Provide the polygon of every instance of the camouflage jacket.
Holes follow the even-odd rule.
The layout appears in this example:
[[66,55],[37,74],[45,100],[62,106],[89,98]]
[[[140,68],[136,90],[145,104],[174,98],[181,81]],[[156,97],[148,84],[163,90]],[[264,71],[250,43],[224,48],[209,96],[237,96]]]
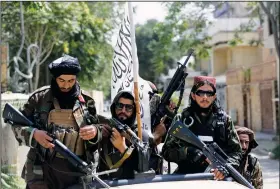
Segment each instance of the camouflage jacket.
[[[22,172],[22,176],[27,182],[31,180],[36,179],[42,178],[42,162],[38,154],[38,150],[42,152],[42,147],[36,141],[33,137],[34,132],[36,128],[26,125],[14,125],[12,128],[16,139],[20,145],[25,145],[31,148],[30,149],[27,155],[27,159],[24,167]],[[39,118],[41,124],[39,129],[48,131],[48,124],[47,126],[48,115],[51,110],[54,109],[53,102],[53,98],[50,86],[46,86],[36,90],[31,95],[28,100],[20,111],[29,119],[34,122],[34,115],[37,114]],[[96,113],[95,103],[93,99],[85,93],[82,89],[80,95],[84,98],[79,97],[76,102],[73,108],[73,114],[76,121],[80,125],[86,124],[83,122],[82,103],[87,107],[92,121],[94,122],[98,122],[98,117]],[[86,154],[86,160],[91,161],[94,155],[93,153],[97,150],[94,144],[100,141],[101,132],[99,128],[97,135],[94,139],[85,142]]]
[[259,160],[255,157],[249,154],[241,163],[239,169],[238,169],[241,174],[257,189],[262,189],[263,187],[263,182],[262,171]]
[[[203,165],[201,168],[201,164],[195,165],[192,161],[191,163],[193,157],[189,157],[187,151],[188,147],[193,146],[188,143],[169,135],[166,139],[162,149],[162,155],[167,161],[174,162],[178,164],[178,170],[180,170],[184,173],[193,173],[202,171],[203,172],[207,166]],[[241,147],[239,143],[239,140],[232,121],[231,121],[230,117],[223,112],[226,119],[225,120],[224,129],[220,129],[225,133],[223,138],[219,132],[213,132],[213,141],[217,143],[229,157],[228,161],[233,166],[237,168],[239,164],[242,154]],[[200,124],[201,122],[198,116],[192,116],[195,122],[189,128],[194,134],[198,136],[197,130],[205,130],[215,130],[211,128],[215,128],[215,123],[217,123],[217,118],[213,113],[212,116],[213,121],[208,120],[211,124],[206,125]],[[173,121],[179,120],[183,121],[185,118],[183,112],[181,117],[181,115],[176,115]]]

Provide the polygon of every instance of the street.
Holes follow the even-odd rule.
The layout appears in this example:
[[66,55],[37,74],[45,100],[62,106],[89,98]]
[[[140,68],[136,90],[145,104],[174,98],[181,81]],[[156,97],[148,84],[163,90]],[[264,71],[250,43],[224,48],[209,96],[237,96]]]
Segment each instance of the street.
[[263,170],[264,188],[265,189],[279,189],[279,160],[275,160],[269,159],[269,156],[267,155],[260,155],[254,154],[260,161],[261,166]]

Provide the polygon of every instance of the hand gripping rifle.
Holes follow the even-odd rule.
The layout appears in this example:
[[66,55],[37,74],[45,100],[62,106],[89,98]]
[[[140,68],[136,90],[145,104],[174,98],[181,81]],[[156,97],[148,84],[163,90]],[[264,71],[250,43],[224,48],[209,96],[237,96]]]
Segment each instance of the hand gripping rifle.
[[119,133],[124,137],[131,143],[133,147],[138,148],[138,159],[139,163],[138,164],[138,168],[139,172],[145,172],[149,170],[149,160],[151,151],[149,149],[149,141],[147,137],[148,136],[143,137],[144,140],[142,142],[140,139],[136,134],[137,133],[133,132],[129,126],[118,121],[117,119],[113,118],[107,118],[103,117],[103,122],[107,123],[111,128],[116,128]]
[[140,139],[131,129],[128,125],[124,124],[123,124],[116,119],[115,118],[111,118],[107,120],[111,123],[109,123],[110,126],[116,128],[120,134],[124,137],[129,141],[131,142],[131,144],[141,149],[141,150],[145,150],[147,146],[148,145],[144,145],[144,144]]
[[[162,117],[166,115],[167,115],[169,119],[167,120],[172,120],[175,115],[176,115],[182,99],[184,90],[185,78],[187,77],[188,73],[185,72],[186,67],[187,69],[189,59],[193,53],[194,51],[193,49],[189,49],[187,55],[187,57],[184,63],[182,64],[178,62],[179,67],[177,69],[168,86],[161,98],[161,101],[157,108],[156,112],[152,114],[152,125],[153,127],[159,124]],[[166,108],[166,106],[169,105],[172,94],[179,89],[180,89],[180,97],[174,113],[172,115]]]
[[222,149],[215,143],[207,144],[207,145],[202,141],[191,131],[190,131],[186,125],[179,121],[176,121],[170,128],[168,132],[168,134],[184,141],[193,145],[202,151],[202,152],[209,160],[213,168],[221,167],[225,169],[229,173],[231,177],[241,184],[251,189],[255,189],[254,188],[238,171],[227,162],[228,157]]
[[[95,170],[92,165],[87,164],[86,162],[81,159],[71,151],[62,143],[52,135],[48,134],[54,139],[51,141],[54,145],[54,150],[59,153],[65,158],[85,176],[81,176],[81,177],[83,184],[84,189],[86,189],[86,179],[91,178],[93,178],[98,182],[105,188],[109,188],[109,186],[97,176],[100,175],[107,174],[118,171],[115,169],[98,173],[95,173]],[[27,126],[36,127],[36,125],[23,115],[23,114],[8,103],[6,103],[4,109],[3,114],[3,118],[5,123],[9,123],[11,125],[22,125]]]

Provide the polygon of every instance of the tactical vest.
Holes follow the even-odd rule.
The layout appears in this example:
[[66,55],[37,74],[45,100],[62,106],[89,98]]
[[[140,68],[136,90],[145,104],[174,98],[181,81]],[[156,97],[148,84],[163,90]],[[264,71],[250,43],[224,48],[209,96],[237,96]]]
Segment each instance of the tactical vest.
[[[223,148],[227,141],[226,125],[227,121],[227,116],[225,112],[221,110],[218,112],[213,114],[213,116],[211,120],[207,120],[206,124],[201,123],[199,118],[195,113],[191,113],[187,110],[186,110],[182,112],[182,118],[186,125],[190,124],[189,123],[189,116],[193,117],[194,121],[193,125],[189,126],[189,128],[192,132],[198,136],[204,136],[213,137],[213,141],[217,143],[221,148]],[[209,141],[202,140],[202,141],[207,142]]]
[[[49,112],[48,121],[48,125],[53,125],[53,132],[58,140],[60,141],[74,153],[79,156],[83,155],[85,151],[84,141],[79,136],[79,127],[73,114],[73,110],[71,109],[61,109],[58,102],[56,98],[54,98],[53,102],[55,109],[54,109]],[[64,158],[58,153],[57,153],[56,157]]]

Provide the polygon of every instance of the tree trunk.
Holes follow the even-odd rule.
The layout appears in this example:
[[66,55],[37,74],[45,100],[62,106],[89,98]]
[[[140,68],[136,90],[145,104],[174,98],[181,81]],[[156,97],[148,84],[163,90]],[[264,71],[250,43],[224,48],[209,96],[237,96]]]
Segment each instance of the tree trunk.
[[35,91],[38,87],[39,78],[40,72],[40,65],[36,64],[35,76],[34,85],[34,89]]

